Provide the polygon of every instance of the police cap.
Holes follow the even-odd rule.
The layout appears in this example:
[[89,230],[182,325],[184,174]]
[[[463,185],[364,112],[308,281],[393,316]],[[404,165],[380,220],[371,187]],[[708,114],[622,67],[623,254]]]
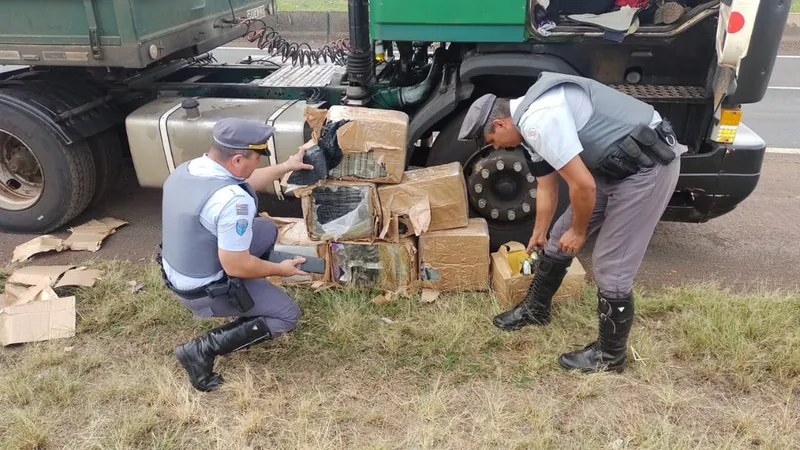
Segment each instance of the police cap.
[[483,129],[491,112],[497,97],[492,94],[485,94],[476,100],[470,107],[463,121],[459,134],[458,139],[464,141],[475,140],[482,137]]
[[216,122],[213,128],[213,140],[219,145],[227,148],[236,149],[247,149],[255,151],[264,156],[270,156],[270,152],[268,149],[268,142],[274,132],[274,127],[256,121],[237,118],[225,118]]

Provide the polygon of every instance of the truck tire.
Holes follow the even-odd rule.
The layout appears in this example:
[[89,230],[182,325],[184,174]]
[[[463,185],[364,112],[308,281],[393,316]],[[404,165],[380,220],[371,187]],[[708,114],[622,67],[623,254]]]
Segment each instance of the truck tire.
[[[468,160],[478,149],[474,142],[459,141],[457,137],[464,117],[467,112],[467,108],[453,115],[451,120],[443,127],[434,141],[427,159],[427,167],[458,161],[464,166]],[[534,214],[524,219],[515,221],[505,221],[495,220],[480,214],[470,200],[470,217],[482,217],[487,220],[490,236],[490,247],[492,252],[497,251],[500,245],[510,241],[516,241],[527,245],[532,233],[535,217],[535,200],[532,206]],[[564,181],[559,180],[559,200],[551,227],[559,216],[566,210],[569,205],[568,190]],[[471,171],[471,167],[464,167],[465,175]],[[467,195],[473,195],[472,189]]]
[[0,231],[22,233],[49,233],[59,228],[84,211],[92,199],[95,189],[95,166],[91,150],[85,142],[79,142],[67,147],[41,123],[27,115],[7,106],[0,106],[0,184]]
[[96,181],[94,194],[88,208],[95,208],[105,200],[108,193],[119,179],[123,155],[122,145],[116,129],[112,128],[92,137],[87,140],[88,145],[91,150],[95,168],[95,175]]

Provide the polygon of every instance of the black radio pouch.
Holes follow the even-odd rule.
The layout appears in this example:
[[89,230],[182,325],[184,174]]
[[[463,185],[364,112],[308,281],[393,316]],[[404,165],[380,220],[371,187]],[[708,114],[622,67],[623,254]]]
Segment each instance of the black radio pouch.
[[[675,137],[670,124],[665,119],[659,127],[659,131],[654,130],[647,125],[641,125],[635,128],[630,135],[634,140],[640,144],[641,150],[650,156],[657,162],[662,165],[667,165],[673,161],[676,156],[670,145],[666,141],[672,142],[672,146],[676,142]],[[661,134],[663,138],[659,136]]]

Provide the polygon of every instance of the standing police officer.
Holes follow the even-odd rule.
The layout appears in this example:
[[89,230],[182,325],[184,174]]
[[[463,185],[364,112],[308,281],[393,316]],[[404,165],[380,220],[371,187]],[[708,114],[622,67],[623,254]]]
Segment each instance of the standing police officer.
[[[592,264],[597,288],[598,339],[582,349],[562,354],[558,360],[564,368],[589,372],[609,370],[622,371],[626,362],[627,341],[634,317],[633,282],[654,230],[675,189],[680,171],[680,155],[688,149],[678,142],[669,124],[648,104],[588,78],[544,72],[522,98],[506,99],[487,94],[475,101],[465,117],[459,136],[460,141],[481,139],[496,148],[523,145],[531,172],[537,179],[536,220],[527,250],[542,249],[535,276],[524,299],[518,306],[495,317],[493,324],[504,330],[515,330],[527,325],[545,325],[551,321],[551,299],[561,284],[574,257],[583,246],[587,236],[599,231]],[[569,185],[570,206],[556,222],[548,240],[546,236],[556,208],[558,195],[557,172]]]
[[188,373],[192,386],[201,391],[213,391],[223,383],[223,377],[213,372],[215,357],[233,352],[267,339],[273,339],[295,327],[300,315],[299,308],[287,294],[264,279],[269,276],[290,276],[305,273],[296,267],[306,259],[285,260],[279,264],[265,261],[275,245],[278,229],[272,221],[257,216],[257,192],[292,170],[308,170],[314,167],[303,163],[304,148],[281,165],[259,168],[260,157],[270,155],[267,143],[275,130],[262,123],[234,118],[219,120],[213,128],[213,144],[207,153],[176,168],[166,181],[163,190],[162,223],[162,253],[159,258],[165,282],[175,293],[181,303],[192,311],[195,317],[238,317],[232,321],[176,348],[177,359]]

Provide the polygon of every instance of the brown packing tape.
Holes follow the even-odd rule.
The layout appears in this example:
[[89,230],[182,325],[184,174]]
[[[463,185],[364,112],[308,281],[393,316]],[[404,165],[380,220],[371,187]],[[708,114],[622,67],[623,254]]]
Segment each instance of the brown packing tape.
[[328,111],[327,121],[334,122],[341,120],[349,120],[350,122],[340,127],[337,131],[339,145],[343,151],[367,151],[374,148],[404,149],[407,145],[409,116],[401,111],[376,109],[363,107],[353,106],[333,105]]

